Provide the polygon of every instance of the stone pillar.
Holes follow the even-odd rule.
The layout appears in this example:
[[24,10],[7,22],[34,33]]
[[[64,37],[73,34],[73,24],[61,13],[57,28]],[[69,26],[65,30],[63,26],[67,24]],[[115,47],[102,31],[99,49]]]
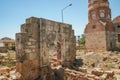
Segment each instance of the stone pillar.
[[76,39],[74,35],[74,29],[73,31],[71,26],[70,26],[64,31],[66,31],[65,34],[66,35],[65,38],[65,54],[64,52],[65,56],[64,61],[63,62],[63,66],[65,67],[69,67],[70,69],[73,65],[73,63],[76,57]]
[[16,36],[16,49],[17,53],[16,51],[17,57],[17,63],[16,68],[17,66],[17,73],[18,71],[21,75],[21,76],[20,80],[33,80],[37,78],[38,76],[39,78],[39,68],[40,64],[39,59],[39,47],[38,49],[39,45],[38,46],[39,42],[39,36],[38,34],[39,30],[38,32],[39,28],[39,24],[36,23],[38,22],[34,22],[38,20],[39,19],[31,18],[26,21],[27,23],[22,25],[21,28],[21,33],[17,33]]

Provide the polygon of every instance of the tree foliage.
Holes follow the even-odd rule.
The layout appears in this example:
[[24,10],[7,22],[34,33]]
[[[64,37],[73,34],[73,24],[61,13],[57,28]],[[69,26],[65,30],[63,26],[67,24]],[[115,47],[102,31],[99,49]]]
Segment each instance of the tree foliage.
[[80,40],[80,44],[85,45],[85,36],[83,34]]

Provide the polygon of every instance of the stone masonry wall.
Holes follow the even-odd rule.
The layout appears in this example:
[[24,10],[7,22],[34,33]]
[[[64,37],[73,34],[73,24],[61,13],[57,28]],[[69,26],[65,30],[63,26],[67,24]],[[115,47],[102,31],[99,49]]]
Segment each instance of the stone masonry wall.
[[98,50],[106,50],[106,37],[105,33],[106,35],[105,31],[100,31],[102,32],[96,32],[85,34],[86,38],[85,37],[86,43],[86,49],[89,50],[95,51]]
[[118,35],[120,34],[120,28],[117,27],[120,25],[120,21],[119,24],[114,24],[116,37],[116,46],[119,47],[120,47],[120,43],[118,39]]
[[116,35],[115,37],[115,32],[111,32],[107,31],[106,34],[107,36],[106,37],[108,50],[114,50],[116,47],[116,43],[115,39]]
[[[71,65],[74,60],[76,55],[74,54],[76,53],[75,46],[75,41],[74,30],[72,30],[72,26],[68,24],[65,24],[49,20],[44,19],[42,18],[38,18],[33,17],[26,19],[26,23],[21,25],[21,33],[17,33],[16,36],[16,44],[17,66],[17,73],[18,71],[21,75],[21,80],[33,80],[39,77],[39,76],[45,78],[46,75],[47,77],[47,74],[51,73],[50,66],[50,60],[49,56],[51,49],[53,46],[57,49],[54,50],[57,52],[57,58],[62,60],[63,65],[68,67],[71,66]],[[66,63],[67,60],[67,65]]]

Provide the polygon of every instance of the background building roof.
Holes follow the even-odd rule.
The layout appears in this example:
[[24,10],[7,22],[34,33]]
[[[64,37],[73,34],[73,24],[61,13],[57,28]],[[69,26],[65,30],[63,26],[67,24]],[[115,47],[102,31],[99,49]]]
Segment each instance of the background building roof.
[[0,41],[1,42],[15,42],[15,40],[8,37],[3,37],[5,38],[1,38]]
[[113,23],[116,24],[116,23],[120,23],[120,16],[117,16],[117,17],[113,19]]

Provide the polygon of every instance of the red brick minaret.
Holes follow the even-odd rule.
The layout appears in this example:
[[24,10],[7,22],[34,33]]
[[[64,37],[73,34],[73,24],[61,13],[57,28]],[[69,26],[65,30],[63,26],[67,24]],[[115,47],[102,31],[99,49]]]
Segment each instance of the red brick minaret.
[[100,50],[106,51],[107,50],[111,50],[115,48],[115,40],[114,33],[114,29],[113,25],[111,21],[111,9],[109,7],[109,1],[107,0],[89,0],[88,3],[89,3],[88,8],[88,22],[89,22],[86,27],[85,29],[86,43],[86,49],[89,50],[93,51]]
[[97,20],[98,22],[100,20],[105,22],[106,21],[110,21],[111,19],[111,9],[109,8],[109,4],[108,0],[89,0],[89,8],[88,6],[89,14],[88,12],[89,17],[87,18],[89,18],[89,22],[96,20],[95,21]]

